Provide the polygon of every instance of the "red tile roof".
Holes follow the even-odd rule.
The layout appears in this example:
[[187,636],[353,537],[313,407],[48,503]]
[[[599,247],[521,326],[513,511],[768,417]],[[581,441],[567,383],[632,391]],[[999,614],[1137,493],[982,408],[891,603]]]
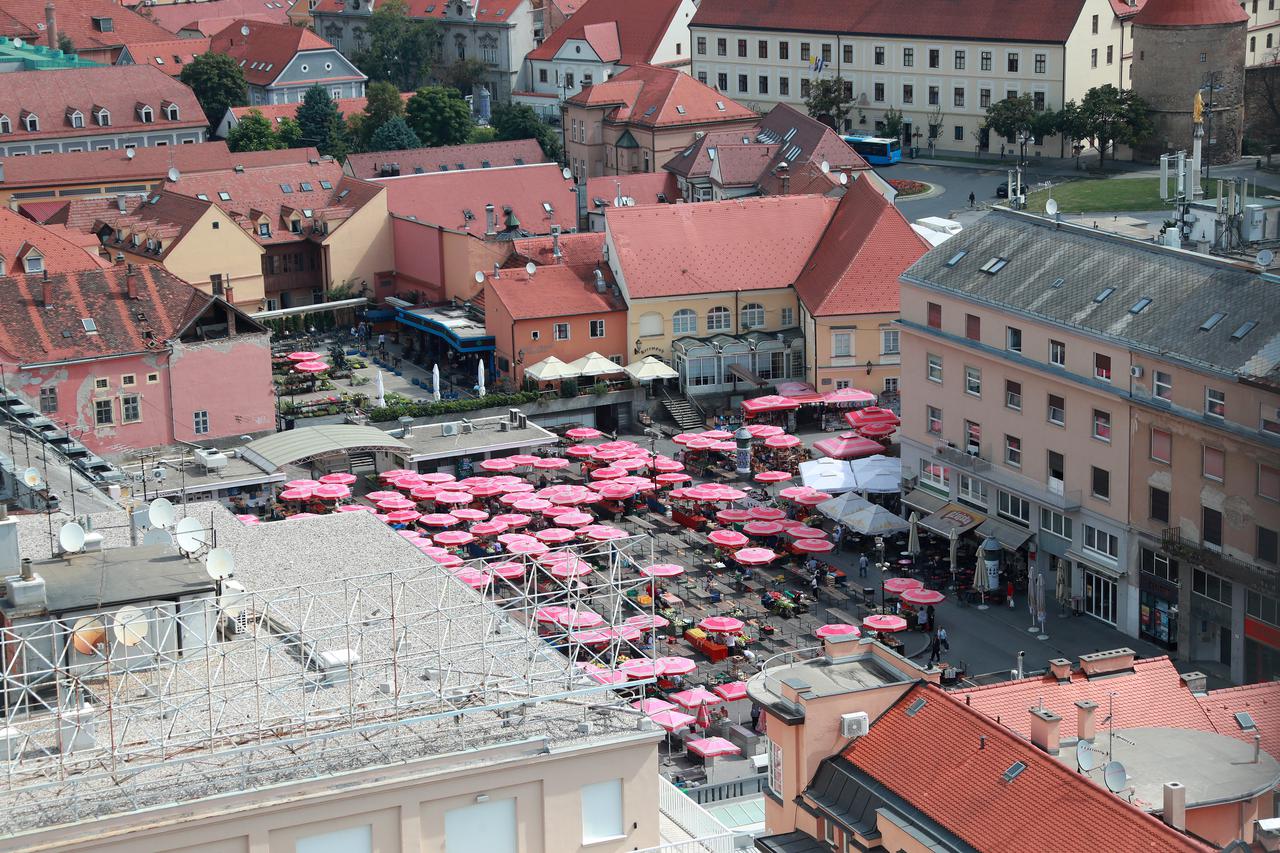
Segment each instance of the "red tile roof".
[[[516,0],[476,0],[476,23],[507,23],[521,4]],[[438,0],[408,0],[407,4],[409,17],[416,19],[430,19],[441,20],[445,17],[447,4]],[[341,14],[345,9],[342,0],[319,0],[313,12],[325,14]]]
[[515,253],[509,262],[518,261],[513,265],[522,266],[530,260],[539,265],[562,263],[569,265],[595,264],[603,260],[604,232],[583,232],[572,234],[562,234],[559,239],[561,255],[559,261],[554,257],[553,238],[548,236],[518,239],[511,242]]
[[796,280],[836,207],[836,200],[820,196],[789,196],[674,205],[659,205],[613,208],[605,215],[616,262],[622,270],[628,296],[632,299],[690,294],[786,288]]
[[[52,306],[44,307],[42,275],[0,276],[0,355],[21,364],[38,364],[84,358],[144,352],[178,336],[216,300],[157,265],[134,266],[139,300],[130,300],[127,295],[127,267],[122,264],[108,268],[49,275]],[[96,324],[97,334],[86,333],[81,322],[88,317]],[[137,313],[145,314],[145,320],[138,320]]]
[[[935,686],[922,684],[909,691],[873,723],[868,734],[857,739],[842,753],[844,758],[978,851],[1093,850],[1156,851],[1207,851],[1212,848],[1182,834],[1098,786]],[[1026,768],[1010,782],[1003,776],[1017,761]],[[909,717],[906,710],[920,699],[925,704]]]
[[[154,67],[136,65],[5,73],[0,91],[0,115],[8,115],[13,132],[5,139],[11,144],[44,138],[102,133],[121,135],[135,131],[155,132],[204,127],[207,121],[192,91]],[[91,113],[95,107],[104,107],[110,112],[110,127],[98,127]],[[40,129],[31,133],[20,119],[25,110],[37,114]],[[137,106],[141,103],[152,107],[153,123],[145,124],[140,121]],[[168,101],[179,107],[179,120],[169,121],[161,105]],[[83,114],[84,128],[72,128],[68,112],[77,109]]]
[[917,235],[896,207],[889,203],[873,185],[868,176],[851,181],[826,230],[795,284],[796,293],[813,316],[892,312],[899,311],[899,276],[929,249],[929,244]]
[[[287,23],[269,23],[241,18],[231,23],[211,38],[210,49],[215,52],[227,54],[239,62],[247,82],[252,85],[266,86],[275,82],[292,59],[299,53],[315,50],[334,50],[333,46],[310,30]],[[320,79],[350,79],[350,74],[340,78],[326,74],[316,76]],[[245,27],[249,30],[248,35],[243,34]]]
[[151,181],[163,179],[170,167],[176,167],[182,174],[231,168],[244,155],[231,155],[223,141],[187,145],[135,148],[132,159],[121,149],[0,158],[4,173],[0,186],[9,189],[32,186],[67,185],[98,182],[126,183],[132,181]]
[[[603,200],[608,205],[614,205],[620,185],[622,197],[633,199],[639,205],[666,203],[674,203],[678,196],[678,187],[675,175],[664,172],[655,173],[637,173],[624,175],[589,178],[586,187],[588,210],[599,210],[597,199]],[[663,199],[658,198],[659,193],[663,195]]]
[[988,41],[997,33],[1001,41],[1020,42],[1065,43],[1080,14],[1084,0],[1024,0],[1015,4],[1002,0],[973,0],[960,4],[947,0],[917,0],[906,15],[900,6],[878,0],[722,0],[703,0],[689,26],[730,27],[748,30],[783,30],[787,32],[861,34],[883,37],[936,38]]
[[140,247],[131,249],[131,253],[142,253],[148,239],[156,239],[163,248],[148,255],[158,260],[163,259],[179,242],[213,204],[172,192],[162,192],[151,196],[122,196],[115,198],[88,198],[72,200],[55,219],[70,230],[97,237],[106,229],[122,231],[123,242],[108,242],[104,244],[111,251],[128,248],[130,236],[137,233],[142,241]]
[[719,122],[754,122],[759,114],[696,80],[686,73],[673,69],[641,63],[631,66],[608,80],[585,88],[566,102],[571,105],[586,107],[610,105],[615,107],[606,115],[605,122],[660,128]]
[[1273,757],[1280,757],[1280,682],[1266,682],[1256,684],[1220,689],[1196,697],[1218,733],[1235,737],[1252,745],[1255,731],[1242,729],[1233,715],[1238,712],[1247,712],[1256,724],[1256,733],[1260,735],[1262,748]]
[[[554,223],[566,230],[577,227],[576,195],[571,189],[573,182],[564,178],[559,164],[538,164],[463,171],[437,172],[383,179],[376,182],[388,189],[388,208],[392,213],[441,227],[483,236],[486,228],[485,204],[495,205],[498,232],[504,232],[504,207],[511,207],[527,235],[547,234]],[[553,207],[549,215],[543,206],[547,202]],[[474,218],[468,220],[464,211],[470,211]]]
[[1134,26],[1170,27],[1209,26],[1246,23],[1250,18],[1238,0],[1146,0],[1145,4],[1133,19]]
[[720,146],[737,144],[748,145],[756,139],[757,127],[728,131],[710,131],[695,141],[686,149],[663,165],[664,170],[685,177],[705,177],[709,175],[714,157],[713,151],[717,151]]
[[719,146],[712,167],[711,173],[716,182],[725,187],[753,186],[768,167],[778,149],[778,145],[746,144],[730,144]]
[[170,76],[177,77],[185,66],[196,58],[210,50],[210,38],[174,38],[169,40],[126,43],[125,48],[134,64],[155,66]]
[[595,266],[558,264],[539,267],[532,278],[522,269],[503,270],[497,280],[490,278],[485,287],[487,301],[500,302],[515,321],[626,311],[626,305],[612,295],[611,287],[603,293],[597,292],[594,282]]
[[[300,104],[295,102],[286,104],[279,104],[257,105],[231,108],[230,112],[238,121],[253,110],[258,110],[270,121],[274,124],[285,118],[295,118]],[[334,101],[339,112],[344,116],[350,116],[365,109],[367,99],[363,97],[357,98],[341,98]],[[401,93],[402,100],[406,102],[411,98],[414,93]]]
[[1104,718],[1110,700],[1116,728],[1169,727],[1213,732],[1215,728],[1201,704],[1180,679],[1178,671],[1168,656],[1136,660],[1132,672],[1091,679],[1076,671],[1068,682],[1060,683],[1051,676],[1035,677],[956,691],[951,694],[970,704],[974,710],[994,719],[1023,737],[1030,737],[1030,708],[1040,704],[1062,717],[1060,732],[1063,739],[1074,739],[1077,729],[1077,701],[1088,699],[1098,704],[1101,710],[1096,717],[1099,722]]
[[[172,34],[157,24],[119,5],[113,0],[60,0],[56,4],[56,25],[60,33],[66,34],[80,51],[118,47],[131,42],[158,41],[171,38]],[[0,7],[0,36],[19,37],[35,43],[47,44],[45,7],[47,0],[6,0]],[[94,18],[106,18],[111,20],[111,29],[104,33],[95,23]]]
[[6,208],[0,207],[0,258],[3,258],[5,272],[14,273],[23,269],[16,259],[24,246],[34,246],[44,258],[44,267],[52,275],[99,268],[108,265],[95,253],[87,250],[78,240],[74,239],[61,228],[44,226]]
[[351,154],[346,159],[348,173],[366,179],[381,177],[380,171],[383,164],[392,163],[398,164],[401,175],[413,174],[418,170],[429,172],[485,168],[550,162],[535,139],[526,139],[439,147],[428,147],[405,150]]
[[586,40],[596,49],[609,54],[600,56],[603,60],[629,66],[652,61],[666,33],[672,26],[682,26],[686,22],[673,20],[681,5],[681,0],[647,0],[643,3],[632,0],[587,0],[569,20],[526,56],[530,60],[552,60],[567,40]]
[[1117,19],[1127,20],[1137,14],[1147,0],[1137,0],[1131,6],[1129,0],[1109,0]]
[[[205,35],[213,35],[235,20],[245,18],[267,22],[287,23],[290,3],[285,0],[207,0],[207,2],[162,4],[145,8],[143,13],[169,32],[176,33],[184,29],[199,29]],[[214,28],[192,26],[201,21],[209,22]]]

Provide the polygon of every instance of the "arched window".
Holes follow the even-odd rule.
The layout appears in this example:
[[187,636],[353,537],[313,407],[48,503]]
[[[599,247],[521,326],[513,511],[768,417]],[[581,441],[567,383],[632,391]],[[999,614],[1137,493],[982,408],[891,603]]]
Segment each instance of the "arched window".
[[164,106],[165,116],[168,121],[178,121],[180,116],[180,111],[178,105],[171,103],[169,103]]
[[740,310],[740,328],[746,330],[765,326],[765,310],[762,304],[756,303],[749,303],[742,306]]
[[11,121],[7,115],[0,115],[0,134],[9,134],[12,132]]
[[732,325],[732,321],[731,312],[726,307],[716,307],[709,310],[707,314],[706,328],[708,332],[717,331],[726,331],[730,329]]
[[141,123],[153,123],[153,111],[151,107],[147,105],[140,105],[138,108],[138,116]]
[[654,336],[658,336],[663,333],[664,323],[663,317],[660,313],[654,312],[644,314],[640,317],[638,333],[640,337]]
[[29,132],[38,132],[40,129],[39,119],[37,115],[33,113],[29,113],[23,118],[25,129]]
[[696,312],[691,309],[680,309],[673,314],[672,323],[672,335],[693,334],[697,334],[697,317]]

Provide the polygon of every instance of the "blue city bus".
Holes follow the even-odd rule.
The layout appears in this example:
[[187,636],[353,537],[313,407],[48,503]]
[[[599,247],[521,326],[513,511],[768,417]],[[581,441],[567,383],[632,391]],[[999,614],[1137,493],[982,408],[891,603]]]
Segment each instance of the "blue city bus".
[[901,144],[899,140],[893,139],[851,135],[846,135],[841,138],[868,162],[873,165],[887,165],[900,162],[901,158]]

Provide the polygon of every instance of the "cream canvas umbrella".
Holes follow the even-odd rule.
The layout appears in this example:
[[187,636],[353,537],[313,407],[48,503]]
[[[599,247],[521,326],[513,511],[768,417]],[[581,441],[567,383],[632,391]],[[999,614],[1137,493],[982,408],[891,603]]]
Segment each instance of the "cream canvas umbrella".
[[379,369],[376,379],[375,405],[378,407],[385,407],[385,392],[383,374]]
[[540,382],[556,381],[577,376],[579,374],[561,360],[553,355],[526,368],[524,372],[525,376]]
[[640,382],[678,378],[679,374],[675,369],[654,356],[648,356],[641,360],[628,365],[623,369],[634,380]]
[[952,585],[955,586],[955,579],[958,568],[958,548],[959,534],[957,528],[951,527],[949,533],[949,564],[952,577]]
[[1061,612],[1065,613],[1065,609],[1071,604],[1071,581],[1069,564],[1066,560],[1058,561],[1058,568],[1056,574],[1056,598],[1062,608]]
[[919,535],[919,518],[917,513],[913,511],[909,518],[909,532],[907,550],[913,557],[919,554],[921,549]]
[[478,360],[477,365],[478,369],[477,396],[483,398],[486,394],[484,360]]
[[600,376],[622,372],[623,368],[604,356],[596,352],[592,352],[568,364],[569,368],[574,371],[574,375],[589,377]]

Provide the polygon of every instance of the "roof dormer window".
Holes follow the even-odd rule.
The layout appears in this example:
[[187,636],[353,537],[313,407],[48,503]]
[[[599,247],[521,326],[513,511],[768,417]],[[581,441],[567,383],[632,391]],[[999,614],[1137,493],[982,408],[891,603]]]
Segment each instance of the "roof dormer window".
[[0,115],[0,134],[8,134],[12,133],[12,127],[10,119],[7,115]]
[[111,125],[111,119],[110,112],[104,107],[97,107],[93,112],[94,120],[99,126],[108,127]]
[[139,121],[143,123],[153,123],[154,119],[154,114],[152,108],[148,105],[139,103],[136,108]]
[[170,102],[164,102],[163,107],[166,120],[173,121],[178,121],[180,117],[180,111],[178,105]]
[[6,276],[7,270],[6,259],[0,254],[0,277]]
[[29,274],[34,274],[44,272],[43,256],[36,249],[32,248],[27,253],[23,259],[24,271]]
[[258,236],[265,238],[269,238],[271,235],[271,231],[269,223],[265,221],[258,223]]
[[72,128],[83,128],[85,125],[83,112],[73,108],[68,110],[67,115],[68,120]]
[[112,17],[104,17],[96,16],[92,18],[93,28],[100,32],[114,32],[114,23]]
[[39,132],[40,128],[39,118],[36,114],[28,112],[24,115],[22,120],[25,130],[29,132]]

